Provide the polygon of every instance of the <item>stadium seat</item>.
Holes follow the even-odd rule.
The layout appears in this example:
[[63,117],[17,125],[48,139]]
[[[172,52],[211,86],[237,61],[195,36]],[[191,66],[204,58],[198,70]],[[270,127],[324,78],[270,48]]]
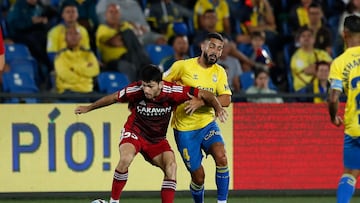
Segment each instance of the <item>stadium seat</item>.
[[21,73],[25,73],[29,75],[32,79],[38,83],[40,79],[39,78],[39,72],[36,60],[32,58],[24,58],[22,59],[18,59],[9,61],[8,64],[9,65],[11,70],[15,72]]
[[101,93],[105,93],[110,94],[108,93],[113,93],[127,86],[130,82],[126,75],[119,72],[112,72],[108,71],[110,72],[101,72],[97,77],[98,88]]
[[5,44],[5,49],[6,53],[5,56],[5,60],[8,64],[11,61],[19,59],[29,58],[33,58],[27,46],[23,44],[17,43],[13,44]]
[[254,72],[250,71],[245,71],[247,72],[243,72],[240,76],[240,79],[241,89],[245,90],[244,91],[254,84],[254,80],[255,76],[254,77]]
[[174,51],[172,47],[168,45],[160,45],[150,44],[145,46],[146,51],[148,54],[153,64],[158,65],[159,65],[161,61],[165,58],[170,56],[174,54]]
[[[39,89],[36,84],[34,80],[29,74],[20,72],[16,72],[12,70],[8,72],[4,72],[2,76],[3,86],[3,90],[4,92],[13,93],[35,93],[39,92]],[[12,99],[7,99],[6,98],[5,103],[37,103],[37,99],[35,98],[10,98]]]

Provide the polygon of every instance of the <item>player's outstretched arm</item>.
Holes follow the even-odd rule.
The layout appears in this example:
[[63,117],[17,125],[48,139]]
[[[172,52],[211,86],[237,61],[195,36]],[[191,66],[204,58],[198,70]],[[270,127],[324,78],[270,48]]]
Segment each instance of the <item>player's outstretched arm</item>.
[[343,121],[340,116],[337,115],[339,102],[339,98],[341,93],[341,91],[333,89],[330,89],[329,93],[328,102],[328,109],[331,121],[334,125],[339,126],[343,123]]
[[103,97],[91,104],[87,106],[78,106],[75,110],[75,114],[79,114],[86,113],[99,108],[113,104],[117,102],[118,93],[116,91],[115,93]]

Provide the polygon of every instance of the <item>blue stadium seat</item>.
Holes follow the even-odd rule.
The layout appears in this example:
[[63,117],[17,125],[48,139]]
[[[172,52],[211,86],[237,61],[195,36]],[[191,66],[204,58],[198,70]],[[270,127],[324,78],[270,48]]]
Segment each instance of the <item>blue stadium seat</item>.
[[18,59],[7,62],[10,67],[11,70],[15,72],[24,73],[28,74],[34,81],[39,82],[39,71],[37,63],[35,59],[31,58],[25,58],[21,59]]
[[158,65],[159,65],[161,61],[165,58],[170,56],[174,54],[174,51],[172,47],[168,45],[160,45],[150,44],[145,46],[146,51],[148,54],[153,64]]
[[255,76],[253,71],[246,71],[248,72],[244,72],[240,75],[240,79],[241,89],[245,91],[247,90],[245,89],[247,89],[254,84],[254,80]]
[[[2,76],[3,86],[3,90],[4,92],[13,93],[35,93],[39,92],[39,89],[32,77],[26,73],[16,72],[12,70],[8,72],[4,72]],[[12,99],[7,99],[6,98],[5,103],[36,103],[38,102],[36,98],[25,98],[21,99],[19,98],[10,98]]]
[[97,80],[99,91],[102,93],[113,93],[127,86],[130,82],[126,75],[119,72],[112,72],[108,71],[110,72],[102,72],[97,76]]
[[23,44],[17,43],[13,43],[15,44],[5,44],[5,52],[6,52],[5,56],[5,60],[7,63],[14,60],[28,58],[33,58],[27,46]]

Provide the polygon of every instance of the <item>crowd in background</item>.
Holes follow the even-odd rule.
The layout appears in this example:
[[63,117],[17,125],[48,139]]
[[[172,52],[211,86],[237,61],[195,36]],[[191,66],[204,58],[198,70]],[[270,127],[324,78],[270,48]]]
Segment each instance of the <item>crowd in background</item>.
[[[208,0],[186,1],[158,0],[2,0],[0,5],[2,10],[1,26],[6,46],[17,44],[25,44],[36,64],[36,84],[40,91],[52,91],[61,94],[72,94],[76,93],[87,94],[100,91],[98,76],[105,72],[118,72],[125,75],[128,83],[138,79],[138,73],[145,64],[153,63],[160,66],[163,71],[168,70],[174,61],[197,56],[201,53],[201,45],[208,32],[220,32],[226,41],[222,56],[218,63],[224,67],[228,75],[228,81],[233,93],[245,92],[251,94],[284,92],[311,93],[326,93],[328,87],[327,78],[331,61],[343,52],[344,46],[341,35],[344,17],[353,14],[360,15],[360,0]],[[4,73],[13,71],[22,63],[11,61],[8,56]],[[282,98],[249,99],[248,102],[283,102]],[[324,98],[315,98],[298,101],[316,102],[324,102]],[[153,55],[161,51],[161,57]]]

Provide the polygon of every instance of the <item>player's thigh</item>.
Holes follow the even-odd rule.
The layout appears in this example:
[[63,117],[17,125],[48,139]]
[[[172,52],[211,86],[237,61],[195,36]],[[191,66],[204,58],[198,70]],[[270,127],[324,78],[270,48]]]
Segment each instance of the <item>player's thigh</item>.
[[[221,135],[221,131],[216,122],[212,122],[206,126],[201,130],[201,134],[203,135],[202,147],[206,153],[207,154],[212,154],[214,157],[215,150],[220,147],[221,149],[222,147],[221,151],[217,151],[215,152],[220,153],[224,150],[224,141]],[[213,149],[213,150],[210,149],[214,148]]]
[[343,156],[344,164],[345,168],[352,170],[359,170],[360,168],[360,158],[359,160],[360,154],[360,138],[354,138],[350,136],[346,135],[345,134],[344,143],[344,147]]
[[174,130],[174,133],[177,146],[178,150],[187,169],[191,172],[192,172],[200,168],[203,155],[201,149],[202,138],[199,134],[201,130],[187,131],[182,131]]
[[[170,145],[166,139],[164,139],[157,143],[151,143],[147,141],[144,145],[142,149],[141,153],[147,161],[157,166],[158,166],[160,157],[166,152],[173,152]],[[153,162],[156,161],[158,162]]]
[[123,129],[121,135],[120,143],[119,146],[120,160],[121,162],[130,163],[136,155],[142,148],[142,138],[133,133],[128,131],[125,129]]

